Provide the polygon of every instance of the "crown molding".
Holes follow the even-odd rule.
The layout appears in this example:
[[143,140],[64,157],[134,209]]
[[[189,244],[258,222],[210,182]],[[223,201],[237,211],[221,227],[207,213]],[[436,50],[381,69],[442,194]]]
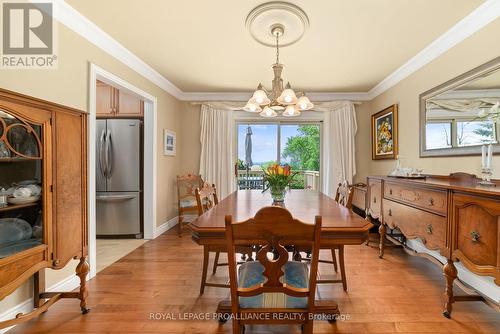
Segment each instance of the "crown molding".
[[368,92],[370,100],[378,96],[435,59],[485,26],[500,16],[500,0],[487,0],[468,15],[435,40],[404,64],[388,76]]
[[[214,92],[184,92],[129,50],[68,4],[63,0],[54,0],[55,7],[54,16],[59,22],[63,24],[153,83],[179,100],[184,101],[246,101],[252,93]],[[486,0],[486,1],[396,70],[367,92],[340,93],[330,92],[307,93],[310,99],[318,102],[336,100],[343,100],[368,101],[373,99],[432,61],[500,16],[500,0]]]
[[72,7],[63,0],[54,0],[54,17],[61,23],[86,39],[93,44],[152,82],[168,93],[180,100],[183,92],[153,68],[100,28],[95,24]]
[[[241,92],[193,92],[189,93],[185,92],[182,95],[181,100],[186,101],[198,102],[221,101],[246,102],[252,96],[251,92],[247,93]],[[320,92],[308,92],[307,95],[312,102],[322,102],[336,100],[368,101],[369,99],[368,93],[364,92],[342,93]]]

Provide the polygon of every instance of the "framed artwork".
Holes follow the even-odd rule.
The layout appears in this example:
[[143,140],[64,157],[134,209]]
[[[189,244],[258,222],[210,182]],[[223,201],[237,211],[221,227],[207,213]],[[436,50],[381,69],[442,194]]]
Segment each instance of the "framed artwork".
[[171,156],[175,156],[176,154],[176,133],[173,131],[169,131],[171,130],[164,129],[164,155]]
[[372,160],[385,159],[396,159],[398,152],[398,105],[395,104],[371,116],[372,153]]

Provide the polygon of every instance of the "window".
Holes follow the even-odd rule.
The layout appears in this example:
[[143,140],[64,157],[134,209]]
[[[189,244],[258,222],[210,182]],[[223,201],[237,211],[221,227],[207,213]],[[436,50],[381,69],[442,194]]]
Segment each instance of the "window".
[[451,137],[452,125],[451,121],[444,123],[426,123],[426,149],[434,149],[447,148],[451,147],[452,143]]
[[[295,178],[290,187],[300,189],[307,188],[318,189],[319,185],[320,150],[320,123],[312,123],[295,124],[290,123],[239,123],[237,127],[238,184],[240,189],[244,188],[257,189],[262,188],[262,169],[273,163],[288,164],[295,170],[301,172]],[[252,163],[249,167],[245,162],[245,139],[249,126],[252,134]]]
[[454,147],[462,147],[480,145],[498,142],[497,127],[495,123],[489,120],[484,121],[480,120],[458,119],[454,119],[452,120],[435,120],[426,124],[426,149],[438,149]]
[[[244,169],[247,167],[254,170],[261,169],[261,167],[277,161],[278,147],[276,139],[278,136],[278,124],[238,124],[238,159],[239,169]],[[250,127],[252,134],[251,138],[252,140],[252,155],[251,155],[253,164],[249,166],[246,166],[245,161],[245,139],[248,127]]]
[[492,121],[461,121],[457,123],[457,146],[469,146],[487,144],[496,142],[495,126]]

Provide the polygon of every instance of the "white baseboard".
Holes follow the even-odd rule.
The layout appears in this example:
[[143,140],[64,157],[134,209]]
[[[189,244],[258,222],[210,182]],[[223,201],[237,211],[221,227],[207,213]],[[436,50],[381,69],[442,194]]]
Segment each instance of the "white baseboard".
[[64,292],[71,291],[79,287],[80,286],[80,282],[79,277],[74,274],[72,274],[72,275],[62,280],[51,286],[46,290],[49,292],[57,292],[55,291]]
[[154,237],[152,238],[156,238],[160,235],[164,233],[172,228],[177,225],[178,221],[178,216],[176,216],[161,225],[156,227],[154,233]]
[[[0,314],[0,321],[3,321],[15,318],[16,315],[20,313],[28,313],[32,311],[34,302],[33,298],[30,298],[19,304]],[[79,277],[73,274],[67,277],[62,280],[51,286],[46,290],[49,292],[54,292],[58,291],[63,292],[71,291],[79,287],[80,283]],[[11,327],[0,329],[0,334],[6,333],[9,330],[15,326],[11,326]]]
[[[0,321],[3,321],[15,318],[16,315],[20,313],[27,313],[33,310],[33,298],[31,298],[19,304],[0,314]],[[16,326],[12,326],[6,328],[0,329],[0,334],[1,334],[5,333],[11,329]]]

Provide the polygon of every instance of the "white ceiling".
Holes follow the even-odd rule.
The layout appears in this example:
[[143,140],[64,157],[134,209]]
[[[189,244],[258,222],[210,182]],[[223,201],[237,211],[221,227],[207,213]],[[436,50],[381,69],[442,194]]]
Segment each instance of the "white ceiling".
[[[195,0],[172,1],[148,0],[65,0],[72,6],[144,61],[184,92],[247,92],[253,90],[259,81],[269,88],[272,77],[271,65],[274,61],[275,50],[261,45],[254,41],[245,28],[245,19],[249,11],[266,0],[215,0],[211,1]],[[281,49],[281,60],[286,66],[282,77],[296,88],[316,92],[367,92],[453,26],[481,4],[483,0],[314,0],[289,1],[304,9],[310,20],[310,28],[297,44]]]

